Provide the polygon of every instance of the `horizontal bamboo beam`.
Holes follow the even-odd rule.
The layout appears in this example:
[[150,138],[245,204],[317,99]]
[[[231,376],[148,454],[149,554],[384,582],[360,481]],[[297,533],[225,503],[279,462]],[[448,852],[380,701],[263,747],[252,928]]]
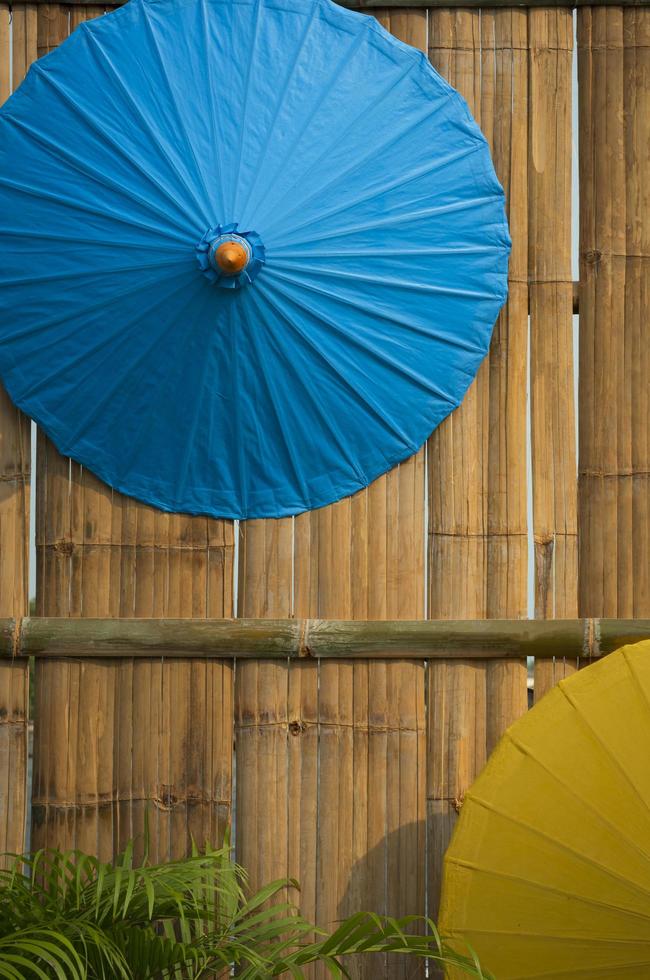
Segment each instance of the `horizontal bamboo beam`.
[[290,658],[462,659],[579,657],[592,658],[607,654],[623,645],[650,638],[650,620],[581,619],[563,620],[380,621],[290,620],[205,620],[26,618],[22,620],[0,620],[0,657],[96,658],[182,658],[187,657],[279,659]]
[[[579,7],[603,7],[607,6],[626,7],[641,7],[650,5],[650,0],[527,0],[527,2],[512,2],[512,0],[392,0],[387,5],[386,0],[334,0],[339,4],[350,9],[363,10],[371,10],[375,8],[397,8],[401,7],[416,8],[503,8],[556,7],[574,8]],[[121,6],[128,0],[112,0],[101,5],[107,10]],[[87,0],[67,0],[62,6],[72,7],[79,6],[87,6]],[[51,3],[51,0],[28,0],[37,5]],[[23,6],[19,3],[9,3],[10,9],[14,6]]]

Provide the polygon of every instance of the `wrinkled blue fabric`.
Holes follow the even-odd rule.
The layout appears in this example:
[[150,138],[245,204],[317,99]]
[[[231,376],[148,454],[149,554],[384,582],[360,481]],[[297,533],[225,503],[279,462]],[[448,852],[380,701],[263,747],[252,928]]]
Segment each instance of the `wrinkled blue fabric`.
[[[330,503],[361,488],[419,448],[434,428],[459,404],[487,350],[493,325],[506,296],[509,246],[503,192],[495,176],[488,148],[463,99],[435,72],[423,55],[392,37],[373,19],[320,0],[132,0],[124,8],[81,26],[60,48],[33,65],[24,83],[0,111],[0,374],[13,400],[42,426],[59,448],[119,490],[166,510],[239,518],[284,516]],[[259,250],[255,276],[223,289],[201,254],[220,229],[235,227]]]

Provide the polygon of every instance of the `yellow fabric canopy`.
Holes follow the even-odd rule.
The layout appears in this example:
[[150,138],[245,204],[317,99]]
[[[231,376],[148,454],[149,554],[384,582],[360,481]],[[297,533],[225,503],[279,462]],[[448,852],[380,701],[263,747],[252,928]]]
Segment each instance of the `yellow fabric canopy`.
[[526,978],[613,980],[650,978],[650,640],[623,648],[563,681],[506,732],[483,771],[465,797],[460,817],[446,857],[440,926],[442,935],[463,937],[476,950],[482,965],[499,980]]

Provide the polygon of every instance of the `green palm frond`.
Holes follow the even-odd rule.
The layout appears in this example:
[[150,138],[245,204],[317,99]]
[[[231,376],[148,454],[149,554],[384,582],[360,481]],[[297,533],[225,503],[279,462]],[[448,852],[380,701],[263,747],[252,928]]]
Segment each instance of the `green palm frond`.
[[432,922],[418,917],[396,919],[358,912],[328,935],[303,918],[295,906],[285,900],[287,889],[298,887],[294,880],[274,881],[250,896],[244,870],[233,861],[228,839],[222,849],[200,851],[194,846],[189,858],[157,864],[150,863],[145,840],[145,859],[136,864],[132,842],[112,865],[77,851],[39,851],[30,859],[15,857],[12,868],[0,871],[0,980],[199,980],[203,977],[227,977],[234,966],[239,980],[256,980],[284,976],[300,980],[308,963],[321,962],[333,978],[347,977],[345,958],[378,953],[425,958],[442,966],[449,965],[467,976],[487,979],[470,950],[466,957],[445,946]]

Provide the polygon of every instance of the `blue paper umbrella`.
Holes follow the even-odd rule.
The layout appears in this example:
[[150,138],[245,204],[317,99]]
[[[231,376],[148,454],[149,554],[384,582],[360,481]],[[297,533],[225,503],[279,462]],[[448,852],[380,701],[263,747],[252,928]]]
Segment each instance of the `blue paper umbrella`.
[[435,72],[422,54],[391,37],[374,19],[339,8],[327,0],[133,0],[119,11],[83,25],[63,46],[33,66],[24,84],[0,111],[0,373],[13,400],[42,426],[59,448],[118,489],[164,509],[237,518],[283,516],[326,504],[357,490],[414,452],[461,400],[488,348],[492,327],[505,296],[509,242],[503,198],[484,139],[461,97]]

